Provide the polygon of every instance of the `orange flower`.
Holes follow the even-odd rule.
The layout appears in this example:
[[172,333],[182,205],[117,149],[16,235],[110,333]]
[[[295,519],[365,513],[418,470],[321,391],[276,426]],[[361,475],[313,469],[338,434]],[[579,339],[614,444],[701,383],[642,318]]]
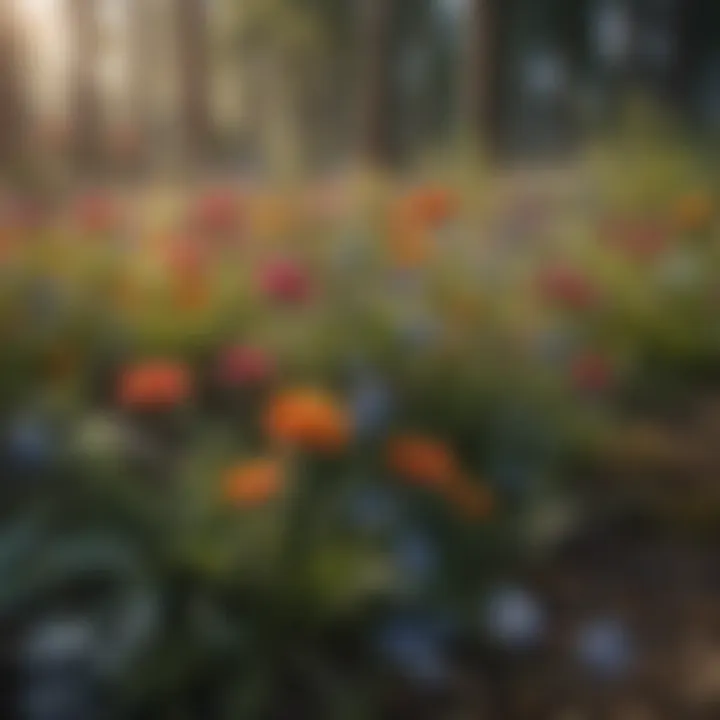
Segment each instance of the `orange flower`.
[[403,436],[393,440],[389,446],[387,459],[389,468],[396,474],[415,484],[434,488],[446,486],[454,481],[459,476],[459,463],[453,451],[444,443],[429,438],[418,436]]
[[260,458],[235,466],[226,472],[223,481],[223,497],[230,504],[237,507],[254,507],[265,503],[275,497],[281,492],[285,480],[282,466],[277,460],[266,458]]
[[332,397],[320,391],[312,389],[300,389],[285,392],[275,397],[268,406],[263,421],[265,430],[270,437],[279,442],[298,446],[305,449],[323,452],[338,452],[349,443],[351,432],[351,423],[345,410],[337,405]]
[[191,279],[181,279],[176,282],[173,292],[174,296],[174,301],[179,309],[191,311],[202,310],[208,306],[210,299],[210,290],[208,285],[201,277]]
[[687,231],[698,231],[706,228],[712,220],[714,213],[714,205],[711,197],[705,193],[700,192],[692,194],[688,194],[680,198],[677,202],[674,209],[674,218],[676,223],[680,230]]
[[491,515],[495,507],[495,499],[490,488],[469,478],[461,478],[447,487],[447,497],[450,502],[462,516],[471,521],[485,520]]
[[76,354],[68,347],[60,346],[51,350],[47,357],[47,372],[50,379],[54,381],[62,381],[72,377],[79,365],[79,360]]
[[456,194],[447,188],[431,186],[419,189],[406,196],[403,203],[411,215],[430,228],[436,228],[451,219],[457,212],[459,208],[459,200]]
[[432,239],[426,227],[415,217],[402,207],[391,213],[388,224],[390,253],[394,264],[401,267],[416,267],[424,265],[431,257],[433,249]]
[[175,406],[188,399],[191,393],[192,383],[189,371],[184,365],[175,362],[159,360],[146,362],[126,368],[119,378],[118,396],[121,405],[132,408],[151,409],[167,408]]

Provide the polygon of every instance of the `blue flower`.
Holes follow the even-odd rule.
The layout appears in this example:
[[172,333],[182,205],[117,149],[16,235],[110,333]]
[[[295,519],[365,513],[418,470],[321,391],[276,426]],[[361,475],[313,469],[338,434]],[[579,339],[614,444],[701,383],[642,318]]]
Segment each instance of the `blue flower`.
[[440,335],[440,325],[434,318],[429,315],[423,314],[418,314],[409,318],[402,323],[400,329],[400,334],[403,341],[407,345],[412,349],[422,350],[430,346],[438,340]]
[[607,678],[614,678],[622,676],[630,669],[633,659],[632,643],[623,623],[619,620],[614,618],[602,618],[590,622],[581,627],[576,637],[576,651],[579,659],[589,670]]
[[58,316],[61,306],[61,296],[56,284],[49,280],[37,279],[31,283],[27,290],[26,302],[29,313],[35,323],[42,323],[53,322]]
[[349,494],[347,500],[347,512],[348,518],[352,525],[360,530],[371,534],[384,532],[393,527],[399,520],[401,514],[397,500],[389,490],[364,486],[360,488],[353,489]]
[[506,645],[518,648],[525,648],[533,645],[540,641],[544,633],[546,622],[544,612],[533,596],[521,588],[506,587],[495,591],[491,596],[484,610],[484,621],[488,632],[492,638]]
[[449,672],[445,648],[449,638],[449,625],[431,616],[402,615],[388,621],[381,629],[377,639],[377,646],[384,660],[412,681],[425,685],[440,685],[447,681]]
[[409,531],[399,537],[393,548],[394,564],[400,574],[413,587],[424,586],[428,584],[436,573],[439,561],[437,547],[428,536],[422,533],[414,531]]
[[21,419],[11,428],[6,440],[7,451],[12,464],[18,469],[27,470],[39,470],[49,462],[53,450],[52,439],[47,428],[37,421],[32,419]]
[[368,373],[362,375],[357,382],[351,398],[351,407],[356,431],[361,437],[374,436],[383,431],[390,420],[393,410],[393,399],[389,388],[381,379]]

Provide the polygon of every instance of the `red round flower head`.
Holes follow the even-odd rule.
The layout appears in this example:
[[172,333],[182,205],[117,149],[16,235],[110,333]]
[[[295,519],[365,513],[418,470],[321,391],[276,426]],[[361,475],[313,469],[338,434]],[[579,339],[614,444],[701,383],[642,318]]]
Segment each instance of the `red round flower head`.
[[613,369],[608,359],[602,354],[595,352],[586,352],[577,356],[572,362],[570,370],[573,385],[579,390],[585,392],[597,393],[607,390],[613,379]]
[[192,225],[202,232],[213,234],[223,234],[231,232],[237,229],[240,221],[240,205],[238,197],[231,189],[217,189],[206,193],[198,198],[191,214]]
[[113,197],[100,193],[93,193],[80,197],[76,202],[73,215],[76,223],[82,232],[93,234],[107,233],[116,229],[120,222],[120,213],[118,205]]
[[547,269],[540,275],[540,288],[543,295],[551,302],[575,310],[585,310],[595,305],[598,299],[598,291],[585,273],[578,269],[566,266],[555,266]]
[[667,248],[668,235],[666,230],[660,223],[651,221],[637,222],[617,220],[619,221],[611,221],[606,225],[605,234],[610,244],[630,256],[641,261],[650,261],[661,255]]
[[192,391],[192,380],[189,369],[183,364],[171,361],[154,360],[127,367],[119,377],[118,398],[121,405],[129,409],[151,410],[166,409],[177,406],[188,399]]
[[311,293],[310,279],[306,271],[295,262],[288,260],[276,260],[262,269],[259,279],[259,285],[264,294],[272,299],[289,304],[297,304],[308,300]]
[[200,243],[192,238],[188,237],[181,237],[174,240],[170,243],[168,254],[168,262],[172,271],[177,277],[187,279],[195,279],[200,275],[204,265],[206,257],[206,253]]
[[241,386],[253,386],[261,384],[269,380],[275,373],[276,368],[273,358],[261,348],[249,346],[237,345],[227,349],[220,355],[217,371],[218,378],[223,384],[236,387]]

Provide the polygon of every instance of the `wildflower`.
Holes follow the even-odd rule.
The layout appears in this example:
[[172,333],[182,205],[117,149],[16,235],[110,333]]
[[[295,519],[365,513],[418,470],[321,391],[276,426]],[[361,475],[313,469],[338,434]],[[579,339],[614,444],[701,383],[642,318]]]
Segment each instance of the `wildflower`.
[[173,239],[170,243],[168,248],[167,263],[173,275],[178,278],[195,278],[202,273],[205,263],[205,253],[199,242],[193,238],[183,238]]
[[369,374],[363,374],[359,379],[353,391],[352,402],[352,410],[354,421],[354,425],[359,435],[368,436],[375,436],[385,428],[391,416],[393,407],[392,397],[389,388],[378,378]]
[[714,206],[712,198],[709,194],[702,192],[699,192],[686,195],[678,199],[674,207],[673,212],[675,224],[681,231],[691,232],[703,230],[711,223],[714,215]]
[[157,360],[130,366],[123,371],[119,380],[118,392],[119,402],[125,407],[137,409],[162,409],[176,406],[189,398],[192,390],[192,382],[189,370],[183,364],[171,361]]
[[601,392],[607,389],[613,378],[613,369],[607,358],[600,353],[588,351],[576,356],[571,363],[570,372],[573,384],[578,390],[592,392]]
[[409,679],[422,685],[442,685],[448,680],[449,676],[445,647],[449,639],[449,629],[446,623],[438,622],[435,618],[407,616],[403,615],[389,620],[381,629],[377,638],[377,646],[383,659]]
[[609,246],[638,261],[650,261],[662,255],[668,248],[669,235],[666,228],[659,221],[652,219],[644,219],[610,218],[601,224],[601,237]]
[[435,575],[439,565],[438,549],[436,545],[428,535],[414,529],[410,529],[403,532],[396,540],[392,549],[393,564],[399,576],[408,584],[411,589],[415,590],[428,585]]
[[324,392],[312,389],[298,389],[284,392],[274,398],[266,410],[264,418],[264,429],[273,440],[309,450],[323,452],[338,452],[348,444],[351,436],[351,421],[345,409],[338,405],[332,397]]
[[267,382],[275,373],[276,368],[273,358],[261,348],[251,346],[237,345],[228,348],[222,353],[218,361],[217,374],[218,380],[225,385],[234,387],[247,386],[255,386]]
[[51,433],[44,423],[30,417],[22,417],[12,426],[6,439],[6,449],[12,466],[24,470],[38,470],[44,467],[49,463],[54,451],[54,445]]
[[388,242],[391,261],[397,266],[403,268],[410,268],[423,266],[430,260],[434,249],[432,239],[425,224],[403,206],[391,212],[388,223]]
[[200,277],[196,278],[189,278],[178,280],[174,287],[174,299],[175,303],[179,309],[191,311],[196,310],[200,310],[208,306],[210,299],[210,288],[203,278]]
[[518,648],[523,648],[536,644],[541,638],[545,629],[546,619],[543,611],[535,598],[522,588],[510,587],[502,587],[493,592],[483,611],[483,622],[490,636],[503,644]]
[[110,417],[95,415],[87,418],[78,426],[74,434],[74,446],[78,454],[90,459],[119,458],[127,445],[127,433],[125,428]]
[[595,305],[598,299],[598,292],[585,273],[575,268],[564,266],[554,266],[546,269],[540,276],[539,281],[541,293],[549,302],[575,310],[585,310]]
[[263,268],[258,279],[258,283],[263,293],[271,299],[287,304],[301,304],[309,299],[311,292],[311,283],[308,275],[302,267],[290,260],[282,259],[273,262]]
[[403,436],[393,439],[389,446],[387,458],[389,468],[396,474],[411,483],[426,487],[435,488],[447,486],[459,476],[459,465],[456,457],[450,448],[442,442],[430,438],[419,436]]
[[357,488],[353,488],[344,499],[344,515],[353,527],[370,534],[382,533],[393,527],[397,522],[401,514],[397,499],[385,489],[364,486]]
[[112,197],[104,194],[97,193],[83,196],[77,200],[73,213],[74,221],[82,232],[89,234],[102,234],[111,232],[118,228],[121,217],[118,205]]
[[706,277],[708,267],[696,253],[684,249],[668,255],[658,269],[658,278],[661,288],[672,292],[685,293],[701,286]]
[[446,491],[447,497],[455,509],[464,517],[469,520],[486,520],[492,513],[495,506],[495,500],[492,492],[488,486],[463,478],[451,484]]
[[279,462],[273,459],[263,458],[239,464],[225,473],[223,484],[223,496],[228,503],[237,507],[253,507],[264,504],[274,498],[281,492],[284,482],[283,468]]
[[241,206],[234,192],[229,189],[217,189],[199,197],[191,211],[191,219],[192,225],[202,232],[215,235],[231,232],[238,227],[241,217]]
[[602,676],[610,678],[622,676],[631,668],[633,656],[632,643],[623,623],[617,618],[601,618],[590,622],[579,629],[576,641],[576,652],[579,660],[590,670]]
[[432,228],[437,228],[449,220],[459,211],[459,200],[457,195],[447,188],[438,186],[436,187],[427,187],[416,190],[404,198],[401,203],[401,211],[414,218],[427,227]]

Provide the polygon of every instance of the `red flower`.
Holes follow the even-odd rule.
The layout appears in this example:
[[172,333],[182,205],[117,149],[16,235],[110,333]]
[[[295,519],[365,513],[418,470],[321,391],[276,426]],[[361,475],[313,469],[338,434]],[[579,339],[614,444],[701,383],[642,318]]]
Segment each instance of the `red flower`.
[[588,351],[577,356],[572,362],[570,371],[573,384],[578,390],[595,393],[602,392],[608,388],[613,379],[613,369],[607,358],[599,353]]
[[550,302],[576,310],[587,310],[598,302],[598,294],[597,290],[588,277],[580,270],[566,266],[557,266],[546,269],[540,276],[540,288],[542,293]]
[[311,292],[311,283],[308,275],[302,267],[289,260],[278,260],[263,268],[259,280],[260,287],[265,294],[272,299],[289,304],[301,303],[309,299]]
[[605,232],[610,244],[619,250],[641,261],[649,261],[655,259],[667,249],[668,241],[668,234],[661,224],[652,221],[640,222],[612,221],[607,226]]
[[435,228],[439,227],[451,219],[458,213],[460,204],[459,198],[455,192],[449,188],[438,186],[427,186],[415,190],[401,200],[401,209],[403,213],[407,213],[417,221],[429,228]]
[[118,397],[120,404],[125,407],[133,409],[164,409],[176,406],[188,399],[192,390],[192,380],[188,368],[183,364],[170,361],[158,360],[146,362],[128,367],[122,373],[119,380]]
[[276,369],[274,361],[263,349],[255,347],[238,345],[231,347],[224,351],[219,359],[217,371],[218,379],[223,383],[230,386],[251,386],[264,383],[274,375]]
[[12,232],[17,232],[21,234],[30,233],[41,229],[48,216],[47,209],[40,203],[28,198],[16,197],[10,199],[8,203],[2,209],[2,225]]
[[74,220],[81,231],[91,234],[99,234],[111,232],[119,226],[121,215],[118,205],[111,196],[100,193],[93,193],[79,198],[76,202],[73,214]]
[[197,279],[202,272],[206,257],[206,253],[201,246],[199,242],[191,238],[179,238],[170,243],[169,247],[168,260],[169,265],[172,271],[178,278],[185,279]]
[[231,189],[219,189],[207,193],[198,198],[191,214],[191,222],[199,231],[215,235],[230,233],[238,228],[241,217],[241,209],[239,199]]

